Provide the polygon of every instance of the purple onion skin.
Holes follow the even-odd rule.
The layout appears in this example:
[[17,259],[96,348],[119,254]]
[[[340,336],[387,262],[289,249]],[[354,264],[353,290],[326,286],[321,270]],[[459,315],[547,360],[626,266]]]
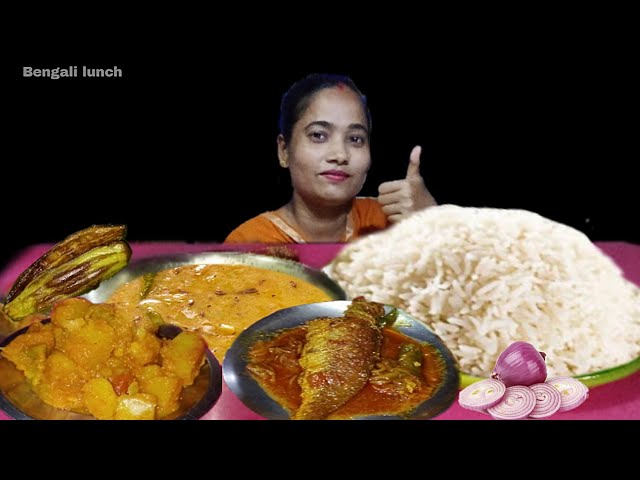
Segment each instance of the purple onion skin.
[[547,371],[544,355],[529,343],[521,341],[516,341],[511,344],[499,355],[493,372],[491,377],[500,380],[508,387],[516,385],[528,386],[546,381]]

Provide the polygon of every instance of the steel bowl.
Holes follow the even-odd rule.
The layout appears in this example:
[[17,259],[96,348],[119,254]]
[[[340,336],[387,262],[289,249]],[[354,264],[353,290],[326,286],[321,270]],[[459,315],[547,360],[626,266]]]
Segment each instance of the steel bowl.
[[118,287],[142,275],[187,265],[210,264],[245,265],[285,273],[302,279],[324,291],[330,298],[338,300],[347,298],[343,289],[333,280],[323,272],[294,261],[271,256],[238,252],[209,252],[205,253],[181,254],[151,257],[133,262],[109,280],[105,281],[96,289],[83,296],[94,303],[104,302],[111,296]]
[[[230,390],[249,408],[265,418],[277,420],[289,419],[289,413],[277,402],[267,394],[247,371],[247,361],[249,349],[255,342],[282,330],[299,326],[310,320],[322,317],[341,317],[351,301],[333,301],[303,305],[282,309],[258,321],[240,334],[227,352],[223,364],[223,377]],[[400,415],[363,415],[355,419],[370,420],[428,419],[434,417],[448,409],[457,397],[459,384],[458,365],[453,355],[441,339],[423,324],[398,308],[398,317],[392,328],[422,344],[430,344],[437,352],[441,358],[444,372],[442,381],[432,396],[407,413]],[[385,306],[388,313],[393,307]]]
[[[10,417],[19,420],[91,420],[96,419],[91,416],[58,409],[43,402],[32,389],[29,383],[22,373],[9,361],[0,354],[0,409]],[[222,388],[221,366],[213,354],[207,349],[205,353],[205,362],[193,384],[183,389],[180,406],[177,411],[161,419],[166,420],[195,420],[200,418],[212,408],[220,396]],[[20,335],[24,334],[29,329],[26,327],[10,335],[0,343],[0,350]],[[172,338],[179,333],[180,328],[174,327],[178,329],[164,329],[158,332],[158,336],[164,338]]]

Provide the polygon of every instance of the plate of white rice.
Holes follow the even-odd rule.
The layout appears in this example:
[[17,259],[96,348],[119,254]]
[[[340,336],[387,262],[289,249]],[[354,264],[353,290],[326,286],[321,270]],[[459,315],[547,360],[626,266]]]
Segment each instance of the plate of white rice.
[[463,386],[490,376],[499,353],[515,340],[527,341],[545,353],[549,376],[575,376],[591,387],[626,376],[640,369],[640,288],[624,278],[621,269],[582,233],[575,229],[525,210],[462,207],[453,205],[441,205],[418,212],[387,230],[364,237],[346,246],[324,271],[342,287],[350,298],[361,295],[370,300],[396,306],[422,321],[447,344],[460,364]]

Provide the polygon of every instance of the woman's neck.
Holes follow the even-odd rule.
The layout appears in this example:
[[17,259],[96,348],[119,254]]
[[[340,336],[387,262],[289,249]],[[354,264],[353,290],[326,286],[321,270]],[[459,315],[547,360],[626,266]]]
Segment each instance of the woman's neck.
[[317,207],[309,204],[302,199],[294,195],[291,200],[278,211],[285,219],[289,223],[309,242],[342,242],[347,228],[348,216],[352,206],[351,202],[338,207]]

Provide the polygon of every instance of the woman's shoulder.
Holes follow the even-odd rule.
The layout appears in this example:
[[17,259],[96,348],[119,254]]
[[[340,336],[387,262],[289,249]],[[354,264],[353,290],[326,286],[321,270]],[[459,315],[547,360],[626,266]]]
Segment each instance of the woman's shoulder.
[[240,243],[251,242],[256,232],[262,230],[269,221],[265,218],[265,212],[247,220],[238,226],[226,237],[225,242]]
[[225,243],[279,243],[285,241],[280,232],[274,225],[272,221],[273,212],[264,212],[246,221],[233,230],[225,239]]

